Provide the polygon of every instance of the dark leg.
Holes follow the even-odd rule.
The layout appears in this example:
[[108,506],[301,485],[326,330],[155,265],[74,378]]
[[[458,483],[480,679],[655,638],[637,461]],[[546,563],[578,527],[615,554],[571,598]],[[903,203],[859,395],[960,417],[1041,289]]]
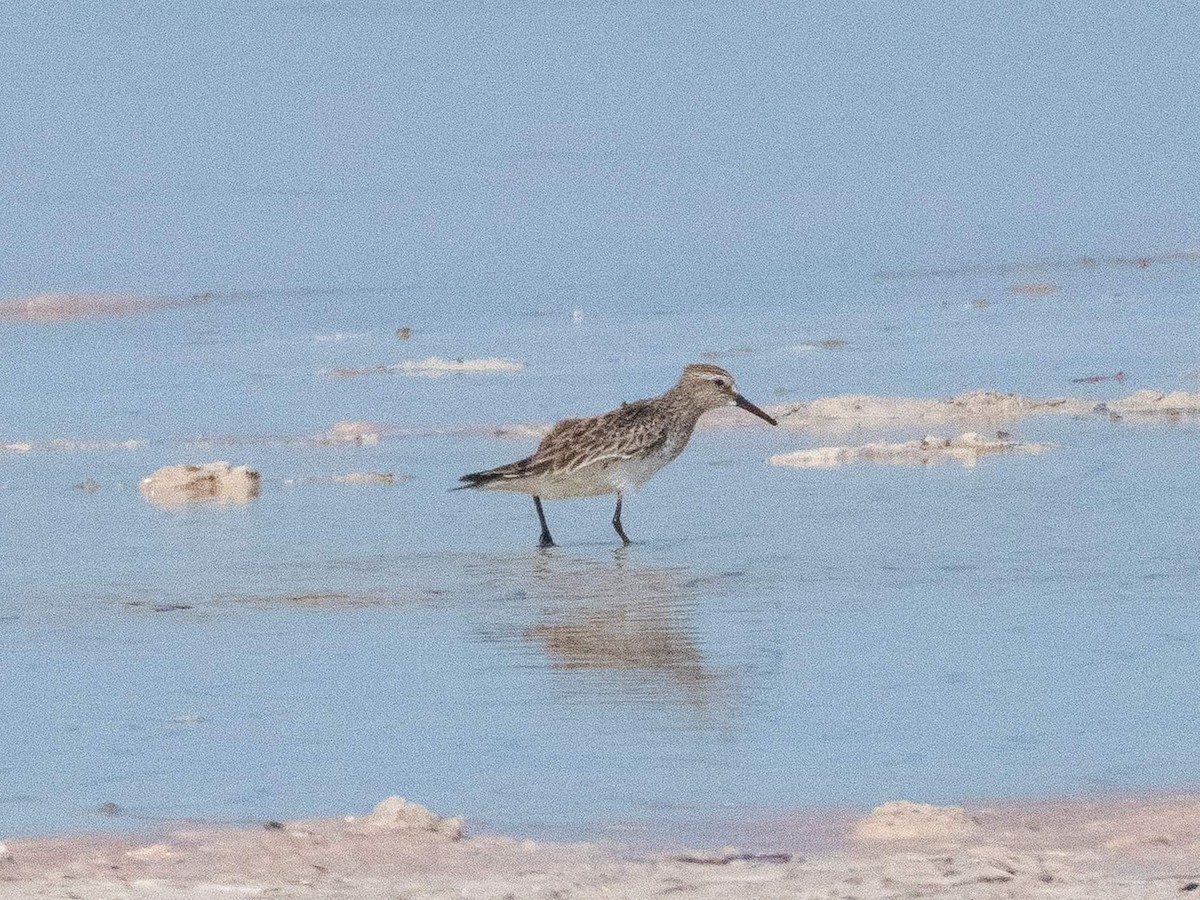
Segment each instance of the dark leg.
[[631,542],[625,533],[623,529],[621,521],[622,493],[618,491],[616,506],[612,523],[615,530],[622,540],[624,545],[628,546]]
[[544,514],[541,502],[539,497],[535,496],[533,498],[541,526],[541,533],[539,543],[539,547],[545,548],[555,546],[548,527]]

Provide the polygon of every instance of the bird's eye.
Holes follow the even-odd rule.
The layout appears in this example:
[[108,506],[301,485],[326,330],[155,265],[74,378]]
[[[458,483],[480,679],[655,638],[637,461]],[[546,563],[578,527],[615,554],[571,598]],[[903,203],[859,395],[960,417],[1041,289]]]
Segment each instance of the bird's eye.
[[715,384],[719,387],[725,387],[726,383],[724,379],[719,378],[715,380]]

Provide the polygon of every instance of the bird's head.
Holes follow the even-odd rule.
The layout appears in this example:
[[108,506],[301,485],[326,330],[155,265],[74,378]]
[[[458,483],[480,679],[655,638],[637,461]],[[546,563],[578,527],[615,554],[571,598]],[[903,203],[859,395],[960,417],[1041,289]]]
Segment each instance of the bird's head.
[[729,372],[720,367],[706,363],[688,364],[684,369],[676,388],[685,394],[692,403],[704,410],[714,409],[726,406],[737,406],[763,419],[773,426],[778,424],[776,420],[737,392],[735,380]]

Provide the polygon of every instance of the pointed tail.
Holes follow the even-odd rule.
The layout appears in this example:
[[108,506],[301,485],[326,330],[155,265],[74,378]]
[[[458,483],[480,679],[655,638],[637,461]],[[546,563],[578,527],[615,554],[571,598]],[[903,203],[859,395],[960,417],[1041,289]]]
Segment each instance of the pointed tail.
[[532,456],[512,463],[490,469],[464,475],[459,480],[465,483],[453,490],[458,490],[470,488],[486,488],[498,482],[505,481],[511,482],[533,474],[540,468],[536,465],[531,465]]
[[497,470],[487,470],[485,471],[471,473],[461,476],[459,480],[464,483],[451,490],[461,490],[475,488],[479,488],[491,482],[499,480],[503,477]]

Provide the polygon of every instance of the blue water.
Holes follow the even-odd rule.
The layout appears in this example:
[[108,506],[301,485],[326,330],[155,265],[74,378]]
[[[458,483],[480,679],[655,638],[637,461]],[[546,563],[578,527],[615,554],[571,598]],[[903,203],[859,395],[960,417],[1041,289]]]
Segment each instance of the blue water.
[[[141,439],[137,449],[39,449],[0,456],[2,699],[0,828],[11,833],[113,827],[182,816],[236,821],[360,810],[396,791],[485,827],[560,836],[592,835],[645,822],[685,829],[713,805],[731,818],[804,806],[874,803],[901,796],[936,801],[1194,784],[1197,609],[1200,498],[1192,474],[1198,425],[1035,417],[1010,427],[1022,439],[1057,444],[1044,455],[984,459],[978,467],[783,469],[766,465],[768,455],[796,447],[923,434],[923,427],[829,433],[748,428],[700,432],[685,455],[626,503],[625,524],[638,543],[617,548],[607,499],[547,505],[559,550],[537,552],[535,511],[523,495],[448,493],[458,474],[525,454],[533,440],[466,435],[392,436],[367,446],[319,447],[300,442],[341,418],[371,418],[396,427],[546,420],[657,392],[703,352],[749,347],[726,359],[746,394],[763,403],[853,391],[940,396],[981,386],[1106,400],[1142,386],[1195,387],[1189,262],[1155,271],[1118,268],[1060,273],[1060,294],[1038,299],[1006,294],[1009,275],[900,285],[864,274],[814,312],[777,301],[734,314],[720,307],[598,319],[532,310],[466,326],[449,314],[406,317],[415,335],[401,342],[386,304],[331,310],[299,298],[282,319],[277,301],[238,300],[115,320],[4,327],[4,440]],[[262,470],[263,496],[249,504],[159,509],[139,496],[136,480],[164,464],[220,457]],[[319,375],[328,366],[388,363],[431,355],[499,355],[527,361],[524,371],[441,377]],[[393,486],[287,482],[288,478],[381,470],[413,476]],[[1125,384],[1071,385],[1069,378],[1124,369]],[[847,339],[837,350],[794,350],[804,339]],[[994,304],[980,311],[969,304],[989,277]],[[105,801],[123,808],[116,820],[94,812]],[[362,335],[339,343],[315,340],[336,331]],[[204,448],[191,442],[216,435],[230,443]]]
[[[759,404],[851,392],[939,397],[977,388],[1110,399],[1138,388],[1200,390],[1197,262],[1159,255],[1197,247],[1195,8],[1099,9],[1091,18],[1010,1],[971,11],[952,5],[609,4],[597,7],[336,0],[313,2],[0,4],[0,298],[51,291],[210,299],[132,317],[46,324],[0,322],[0,441],[36,444],[0,459],[0,835],[130,826],[178,817],[239,821],[352,812],[396,792],[482,827],[566,837],[755,816],[797,807],[1195,785],[1197,689],[1196,423],[1031,418],[1009,429],[1055,450],[959,466],[786,470],[765,464],[771,454],[800,447],[919,436],[924,429],[708,431],[625,506],[633,547],[616,549],[607,500],[549,504],[558,550],[535,553],[536,519],[527,497],[448,492],[458,474],[514,459],[533,444],[459,426],[555,420],[661,392],[684,364],[714,353]],[[263,496],[248,505],[159,509],[138,495],[137,481],[164,464],[225,458],[263,471]],[[426,378],[319,374],[430,356],[521,359],[522,372]],[[303,443],[344,418],[427,432],[346,448]],[[289,481],[359,470],[411,475],[394,486]],[[134,449],[51,449],[52,440],[139,441]],[[1056,281],[1046,297],[1010,293],[1017,281]],[[1121,370],[1127,381],[1075,386],[1069,379]],[[1148,269],[1107,259],[1154,254]]]

